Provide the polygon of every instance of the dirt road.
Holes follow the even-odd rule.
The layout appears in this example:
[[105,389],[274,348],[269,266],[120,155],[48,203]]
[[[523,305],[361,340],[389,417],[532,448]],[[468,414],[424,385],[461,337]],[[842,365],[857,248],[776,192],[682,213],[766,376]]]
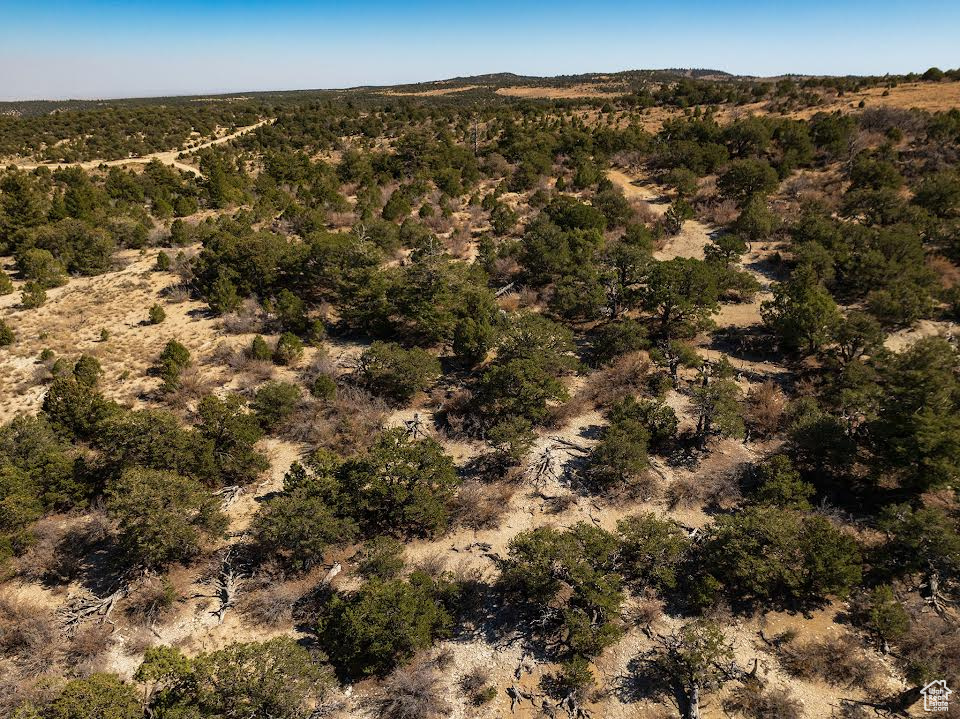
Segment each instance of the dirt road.
[[264,119],[257,123],[239,129],[235,132],[188,149],[177,149],[157,152],[137,157],[112,160],[91,160],[73,163],[35,163],[14,161],[9,163],[3,163],[4,166],[12,164],[21,169],[31,170],[40,167],[47,167],[53,169],[75,166],[88,170],[102,166],[122,166],[134,164],[147,164],[157,158],[161,163],[202,177],[202,173],[196,168],[177,159],[180,154],[184,152],[192,153],[216,145],[226,143],[259,127],[274,120]]

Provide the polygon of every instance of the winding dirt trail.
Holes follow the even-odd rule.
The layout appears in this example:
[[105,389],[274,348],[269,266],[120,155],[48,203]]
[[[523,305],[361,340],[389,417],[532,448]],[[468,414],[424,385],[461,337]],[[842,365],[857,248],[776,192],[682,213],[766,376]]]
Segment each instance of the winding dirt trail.
[[[680,234],[668,238],[663,246],[654,252],[654,258],[661,261],[682,257],[704,259],[704,247],[709,244],[715,229],[695,219],[684,221]],[[663,189],[643,178],[633,177],[622,171],[612,169],[607,171],[607,177],[623,192],[625,197],[646,202],[653,213],[659,216],[665,215],[671,201],[670,197]]]
[[264,125],[273,121],[273,119],[265,119],[252,125],[243,127],[233,133],[203,143],[193,148],[161,151],[137,157],[112,160],[91,160],[73,163],[37,163],[12,161],[3,165],[12,164],[20,169],[31,170],[40,167],[55,169],[73,166],[88,170],[102,166],[122,166],[134,164],[147,164],[155,159],[166,165],[203,177],[202,173],[195,167],[178,160],[178,156],[183,152],[192,153],[213,146],[229,142]]

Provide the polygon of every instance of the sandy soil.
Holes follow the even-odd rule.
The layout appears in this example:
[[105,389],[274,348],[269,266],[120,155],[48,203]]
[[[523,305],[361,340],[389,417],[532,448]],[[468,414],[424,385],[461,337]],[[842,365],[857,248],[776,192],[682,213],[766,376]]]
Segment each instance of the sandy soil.
[[604,84],[581,84],[568,87],[530,86],[523,86],[500,88],[496,89],[496,94],[509,97],[559,99],[582,98],[612,96],[623,94],[623,90],[619,86]]
[[900,352],[919,339],[935,336],[948,336],[957,332],[957,323],[952,322],[921,319],[912,327],[898,330],[890,334],[884,342],[886,348],[896,352]]
[[[178,282],[172,273],[152,271],[158,250],[145,252],[125,251],[118,253],[115,260],[123,268],[97,276],[72,278],[67,285],[47,291],[48,300],[41,308],[26,310],[19,307],[21,281],[15,281],[15,293],[0,297],[0,314],[14,330],[18,339],[13,345],[0,351],[0,377],[4,386],[13,390],[0,405],[0,421],[6,421],[19,412],[33,412],[39,408],[46,386],[42,380],[48,373],[39,360],[41,349],[48,348],[71,361],[83,353],[91,354],[99,360],[105,372],[104,385],[111,397],[125,403],[138,404],[140,396],[157,388],[158,380],[147,376],[147,371],[169,339],[176,338],[188,347],[194,356],[209,355],[219,340],[217,336],[218,321],[208,315],[203,302],[189,301],[174,304],[163,301],[160,296],[162,290]],[[167,315],[164,322],[156,326],[145,323],[149,308],[159,301]],[[106,341],[99,340],[103,328],[110,334]]]
[[417,92],[408,92],[393,90],[386,90],[378,94],[390,96],[401,96],[424,97],[441,96],[459,93],[474,89],[481,86],[475,85],[464,85],[466,86],[448,87],[443,87]]
[[[703,248],[711,242],[711,234],[716,230],[697,220],[687,220],[683,225],[680,234],[667,238],[663,246],[654,252],[655,260],[669,260],[677,257],[704,258]],[[645,202],[653,213],[662,216],[667,210],[672,199],[665,189],[651,182],[648,178],[621,170],[613,169],[607,171],[607,177],[622,190],[628,199],[636,199]]]

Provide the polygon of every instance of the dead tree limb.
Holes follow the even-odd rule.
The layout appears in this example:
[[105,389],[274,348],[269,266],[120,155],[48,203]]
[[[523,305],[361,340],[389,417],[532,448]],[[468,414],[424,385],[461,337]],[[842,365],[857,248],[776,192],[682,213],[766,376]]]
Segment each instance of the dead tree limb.
[[426,425],[419,413],[415,412],[412,419],[405,421],[404,424],[407,432],[411,439],[421,439],[427,437]]
[[113,624],[110,616],[117,602],[128,595],[131,590],[130,584],[124,583],[121,587],[105,597],[101,598],[88,594],[80,594],[69,597],[67,603],[56,611],[67,631],[72,631],[81,624],[88,620],[96,619],[98,625],[107,622]]
[[222,501],[222,508],[225,509],[232,505],[245,491],[244,487],[237,485],[231,485],[213,492],[214,495],[220,497]]
[[334,578],[342,571],[342,566],[340,562],[335,562],[331,568],[324,577],[319,586],[325,587],[329,586]]
[[589,453],[589,449],[559,437],[555,436],[550,437],[551,441],[564,446],[569,450],[584,454]]
[[212,613],[217,617],[218,623],[222,623],[226,612],[234,606],[239,589],[243,582],[242,576],[232,563],[229,550],[224,557],[217,583],[217,594],[221,605]]

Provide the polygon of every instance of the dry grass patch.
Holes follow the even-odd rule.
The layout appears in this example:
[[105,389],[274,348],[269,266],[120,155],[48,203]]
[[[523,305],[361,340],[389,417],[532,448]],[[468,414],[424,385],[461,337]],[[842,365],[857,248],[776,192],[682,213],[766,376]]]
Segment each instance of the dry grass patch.
[[436,719],[450,715],[452,708],[443,695],[441,676],[436,667],[425,663],[419,663],[397,669],[384,680],[372,702],[382,719]]
[[645,391],[651,366],[647,352],[640,351],[622,355],[607,366],[590,374],[579,391],[566,403],[555,410],[550,421],[552,428],[561,427],[572,419],[592,410],[608,408],[628,395],[636,395]]
[[509,510],[509,503],[515,491],[515,487],[504,483],[486,484],[476,480],[467,480],[460,487],[453,501],[453,515],[455,524],[473,529],[492,529],[498,527]]
[[11,659],[23,675],[30,676],[37,676],[49,670],[54,664],[61,641],[59,628],[50,613],[46,608],[17,600],[7,595],[0,595],[0,656]]
[[803,715],[802,704],[790,694],[788,690],[763,687],[759,682],[749,682],[734,689],[729,697],[724,700],[723,707],[725,711],[749,719],[800,719]]
[[827,637],[816,639],[800,645],[789,644],[782,649],[781,663],[791,675],[807,680],[821,680],[835,686],[854,687],[869,689],[875,687],[882,673],[882,668],[876,660],[866,654],[851,636],[845,635],[838,637]]
[[295,603],[303,596],[305,589],[302,582],[296,581],[278,583],[265,576],[255,589],[246,591],[241,595],[238,607],[239,611],[249,620],[256,624],[274,628],[289,625],[293,622],[293,611]]

